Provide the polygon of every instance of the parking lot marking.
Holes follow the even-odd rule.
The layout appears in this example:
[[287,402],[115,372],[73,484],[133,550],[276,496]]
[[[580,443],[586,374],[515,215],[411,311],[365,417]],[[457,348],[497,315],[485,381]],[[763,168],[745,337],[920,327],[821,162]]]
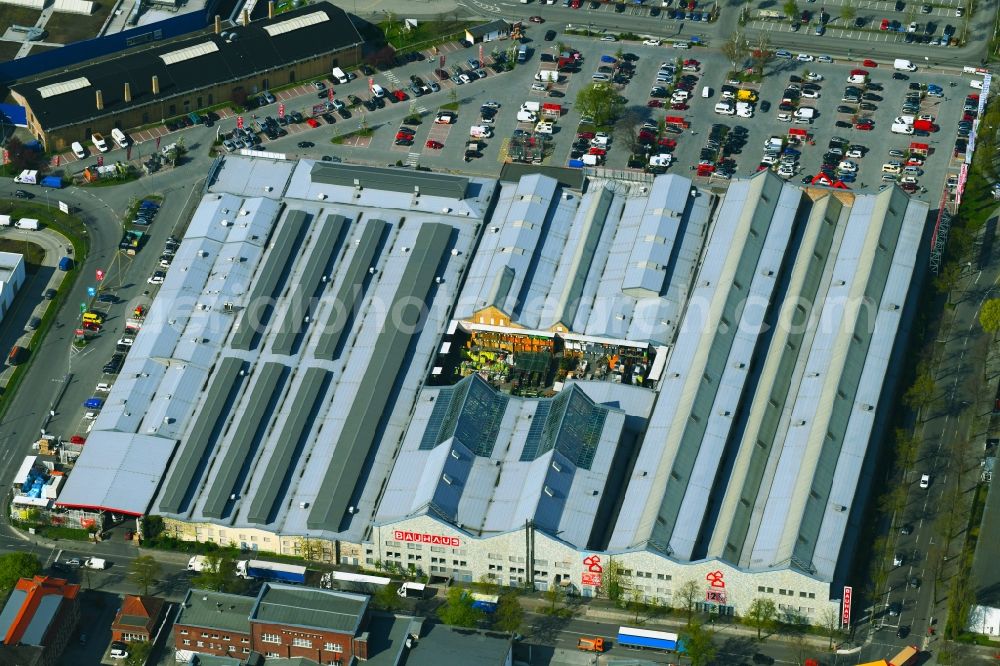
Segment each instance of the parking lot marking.
[[501,143],[498,156],[497,155],[498,162],[505,163],[509,161],[509,150],[510,138],[504,138]]
[[409,152],[406,162],[407,165],[414,167],[418,165],[421,156],[421,152]]

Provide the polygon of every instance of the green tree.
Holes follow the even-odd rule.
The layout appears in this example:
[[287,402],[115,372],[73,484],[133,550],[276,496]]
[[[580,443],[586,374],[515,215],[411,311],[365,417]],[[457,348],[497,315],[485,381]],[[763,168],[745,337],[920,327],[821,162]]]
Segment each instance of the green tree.
[[633,587],[629,593],[628,606],[634,616],[634,623],[639,624],[640,613],[646,608],[645,600],[645,596],[642,591],[637,587]]
[[479,580],[475,587],[484,594],[494,595],[495,594],[500,594],[501,588],[499,580],[492,574],[483,574]]
[[462,588],[453,587],[448,590],[446,603],[439,609],[439,616],[443,623],[450,625],[470,628],[475,627],[484,614],[473,606],[473,598]]
[[392,612],[401,606],[401,599],[397,593],[398,586],[389,584],[379,587],[373,596],[373,601],[376,606],[387,612]]
[[936,291],[942,294],[948,294],[957,288],[961,280],[962,268],[958,263],[952,262],[945,265],[938,276],[934,280],[933,284]]
[[791,20],[796,20],[799,15],[797,4],[794,0],[786,0],[782,7],[783,11],[787,17]]
[[160,565],[151,555],[141,555],[130,563],[128,575],[131,579],[142,592],[143,595],[148,595],[150,586],[155,585],[161,570]]
[[231,555],[215,553],[210,553],[205,556],[206,560],[205,566],[201,572],[192,579],[192,586],[222,592],[239,592],[245,587],[245,583],[237,577],[235,570],[235,562]]
[[127,645],[128,656],[125,661],[126,666],[145,666],[153,648],[151,644],[143,641],[144,642],[129,642]]
[[840,17],[846,22],[850,22],[854,20],[857,14],[856,10],[853,6],[844,4],[840,10]]
[[564,598],[564,592],[561,586],[557,585],[549,585],[543,593],[543,597],[550,604],[546,611],[548,614],[553,615],[557,613],[557,608],[562,602]]
[[495,622],[498,629],[505,632],[512,634],[516,633],[522,624],[524,617],[524,612],[516,593],[511,591],[501,595],[498,605]]
[[581,115],[590,116],[598,126],[610,124],[620,115],[625,105],[625,100],[607,83],[591,83],[583,88],[578,94],[576,100],[576,105]]
[[602,575],[601,590],[608,599],[618,605],[623,599],[627,590],[627,586],[624,577],[624,568],[621,563],[614,559],[610,559]]
[[695,623],[682,635],[687,655],[691,662],[692,666],[706,666],[714,660],[717,652],[717,648],[713,641],[714,632],[707,630],[699,623]]
[[699,600],[701,591],[698,582],[694,580],[689,580],[681,585],[677,590],[674,596],[677,602],[677,606],[686,611],[686,621],[688,626],[690,626],[694,610],[695,603]]
[[995,334],[1000,328],[1000,299],[993,298],[986,301],[981,308],[979,315],[979,321],[984,331],[988,333]]
[[21,578],[31,578],[40,572],[41,566],[37,557],[31,553],[15,552],[0,555],[0,595],[5,596]]
[[777,609],[773,600],[759,597],[753,599],[748,609],[746,616],[751,625],[756,628],[757,634],[757,641],[761,640],[763,630],[768,630],[772,627],[777,616]]
[[8,153],[8,162],[10,170],[16,173],[25,170],[37,170],[44,173],[49,170],[49,162],[41,151],[27,146],[17,136],[11,136],[3,147]]
[[917,374],[912,384],[904,394],[903,399],[904,403],[909,407],[913,409],[918,410],[928,405],[933,401],[936,388],[936,384],[932,376],[930,371],[925,364],[921,364],[917,370]]
[[154,515],[142,517],[141,528],[141,535],[143,539],[155,539],[164,531],[164,522],[162,517]]
[[762,75],[764,69],[767,65],[774,57],[774,50],[770,41],[766,33],[761,32],[757,37],[750,51],[752,65],[755,72]]

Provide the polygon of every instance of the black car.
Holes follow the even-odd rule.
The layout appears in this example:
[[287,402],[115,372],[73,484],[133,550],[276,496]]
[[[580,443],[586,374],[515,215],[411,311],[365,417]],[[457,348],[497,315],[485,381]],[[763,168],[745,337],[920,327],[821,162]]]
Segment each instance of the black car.
[[347,97],[348,101],[351,106],[356,106],[362,103],[361,99],[354,95],[350,93]]
[[544,35],[544,41],[550,42],[554,40],[557,34],[555,30],[547,30]]
[[903,11],[905,7],[905,3],[901,0],[896,0],[895,5],[895,11],[899,12]]
[[891,77],[895,80],[908,80],[909,78],[907,75],[900,72],[894,72]]
[[334,116],[330,113],[329,112],[322,114],[322,117],[324,121],[328,124],[333,124],[336,122]]
[[385,107],[385,103],[384,98],[380,97],[374,97],[370,100],[377,109],[381,109]]
[[888,611],[889,616],[899,616],[901,612],[902,608],[901,603],[897,602],[893,602],[889,604]]
[[866,86],[867,90],[875,92],[879,92],[883,91],[883,87],[880,83],[870,82]]
[[121,353],[115,353],[104,367],[102,371],[106,374],[117,374],[119,371],[125,359],[125,355]]
[[755,653],[752,658],[753,664],[759,664],[767,666],[775,663],[775,659],[769,656],[765,655],[761,653]]
[[366,76],[370,76],[375,73],[373,69],[367,64],[362,64],[360,68],[362,74]]
[[114,304],[118,302],[118,298],[113,294],[107,293],[103,293],[98,296],[98,301],[103,303],[107,303]]
[[293,122],[296,123],[301,123],[305,120],[300,112],[295,111],[290,114]]
[[908,535],[912,534],[913,530],[912,524],[903,524],[900,528],[900,534],[904,535]]
[[304,149],[314,147],[315,143],[308,141],[301,141],[297,143],[297,146]]
[[400,138],[395,140],[395,145],[404,146],[412,146],[414,143],[412,139],[406,138]]
[[35,196],[33,194],[22,189],[15,190],[15,197],[21,199],[31,199]]
[[346,107],[342,107],[337,110],[338,115],[343,119],[348,119],[352,117],[352,115]]
[[841,105],[836,108],[837,113],[851,114],[855,113],[856,110],[852,107]]
[[44,291],[43,296],[44,300],[53,300],[57,294],[56,290],[52,288],[49,288]]
[[902,625],[897,628],[896,635],[899,638],[906,638],[910,632],[910,626]]
[[626,7],[624,3],[617,3],[614,9],[615,13],[619,13],[620,14],[625,12]]
[[860,16],[855,19],[854,26],[857,28],[863,28],[867,20],[863,17]]
[[553,98],[561,98],[565,97],[565,94],[557,90],[553,90],[548,92],[547,96]]
[[839,128],[849,128],[852,126],[851,123],[842,120],[838,120],[835,122],[835,126]]
[[876,105],[869,102],[864,102],[860,104],[860,109],[866,111],[876,111],[878,107]]

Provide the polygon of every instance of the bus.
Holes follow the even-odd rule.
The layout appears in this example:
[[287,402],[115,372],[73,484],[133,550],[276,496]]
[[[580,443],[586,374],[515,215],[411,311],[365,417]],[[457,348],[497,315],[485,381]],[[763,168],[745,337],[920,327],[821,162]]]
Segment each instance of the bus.
[[678,635],[674,633],[637,628],[625,627],[620,627],[618,634],[618,644],[625,648],[642,649],[650,648],[671,651],[684,651],[679,646]]

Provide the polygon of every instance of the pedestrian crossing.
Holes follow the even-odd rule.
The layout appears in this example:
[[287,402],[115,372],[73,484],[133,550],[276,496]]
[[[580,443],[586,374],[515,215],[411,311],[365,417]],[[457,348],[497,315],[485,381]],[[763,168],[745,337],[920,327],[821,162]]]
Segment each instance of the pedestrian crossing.
[[391,83],[393,87],[399,87],[399,80],[393,71],[388,71],[384,73],[387,80]]
[[417,152],[410,152],[406,160],[406,163],[408,166],[415,167],[419,164],[421,153]]
[[428,112],[428,108],[424,106],[420,105],[419,105],[415,107],[415,112],[421,114],[427,113]]

